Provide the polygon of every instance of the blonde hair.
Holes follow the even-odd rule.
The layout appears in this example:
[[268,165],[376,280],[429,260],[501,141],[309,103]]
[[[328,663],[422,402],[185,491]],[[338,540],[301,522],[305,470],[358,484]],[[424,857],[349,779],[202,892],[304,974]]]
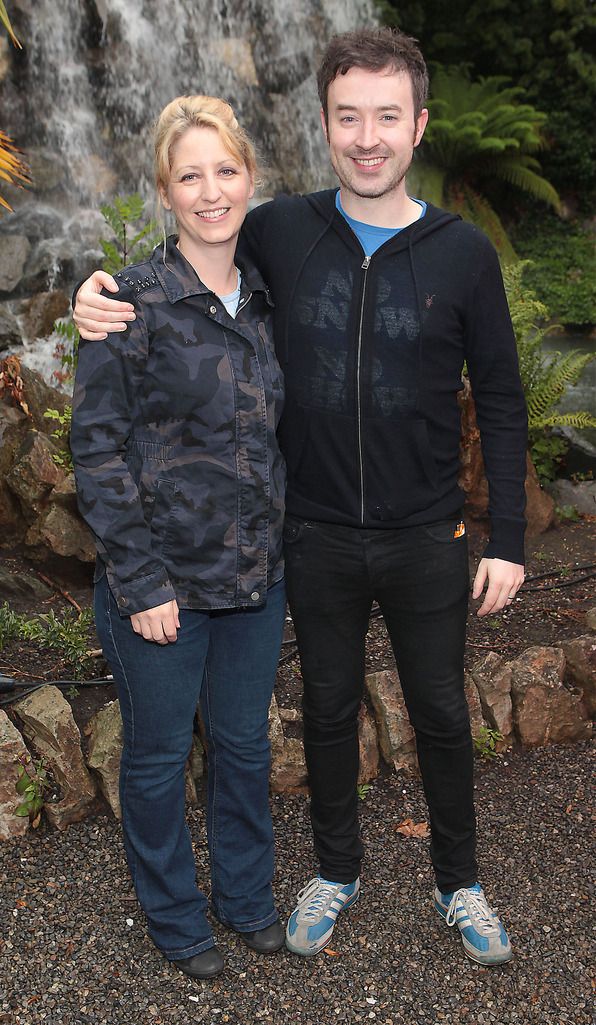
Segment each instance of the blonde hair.
[[169,103],[162,111],[155,126],[154,137],[155,178],[158,191],[165,191],[170,181],[172,149],[186,131],[192,127],[204,127],[216,129],[223,144],[232,156],[244,164],[253,182],[257,184],[258,169],[255,148],[248,135],[239,125],[232,108],[226,101],[216,97],[201,95],[179,96]]

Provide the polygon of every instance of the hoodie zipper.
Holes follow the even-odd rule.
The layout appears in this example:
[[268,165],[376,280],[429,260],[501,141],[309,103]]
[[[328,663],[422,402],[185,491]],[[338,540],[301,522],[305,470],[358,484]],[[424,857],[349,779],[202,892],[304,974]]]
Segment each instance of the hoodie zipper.
[[367,275],[371,260],[371,256],[366,255],[361,267],[364,273],[361,304],[358,333],[356,379],[357,393],[357,423],[360,489],[360,507],[361,525],[364,525],[364,480],[362,434],[361,383],[362,334]]

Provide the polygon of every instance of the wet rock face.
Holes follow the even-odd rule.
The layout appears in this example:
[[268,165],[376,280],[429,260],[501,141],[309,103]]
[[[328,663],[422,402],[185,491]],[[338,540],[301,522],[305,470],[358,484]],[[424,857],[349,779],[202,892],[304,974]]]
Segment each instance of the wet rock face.
[[8,840],[13,837],[22,835],[27,831],[29,824],[28,818],[14,815],[20,800],[15,788],[19,774],[18,756],[27,749],[22,736],[3,710],[0,710],[0,841]]
[[186,0],[128,5],[122,0],[20,0],[11,12],[16,30],[26,44],[22,52],[8,48],[3,66],[0,119],[27,154],[34,184],[30,190],[7,189],[7,196],[16,213],[0,222],[0,233],[11,236],[15,257],[0,265],[0,293],[24,296],[35,290],[74,284],[101,260],[95,239],[90,247],[76,237],[76,220],[115,196],[136,191],[153,200],[151,125],[161,108],[175,96],[202,91],[230,99],[240,120],[254,138],[270,172],[267,192],[324,188],[334,180],[318,118],[315,73],[320,49],[331,35],[375,20],[373,0],[296,0],[252,0],[214,5],[202,0],[189,6]]

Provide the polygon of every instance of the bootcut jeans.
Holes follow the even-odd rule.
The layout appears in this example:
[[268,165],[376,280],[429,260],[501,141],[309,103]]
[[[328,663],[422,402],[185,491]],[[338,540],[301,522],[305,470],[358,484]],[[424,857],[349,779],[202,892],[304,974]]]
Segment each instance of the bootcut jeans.
[[207,900],[197,886],[193,848],[185,817],[185,764],[191,748],[195,710],[199,701],[208,743],[207,831],[211,874],[211,903],[217,919],[240,933],[266,928],[278,919],[271,888],[274,867],[273,835],[268,792],[270,760],[268,714],[281,643],[285,612],[285,590],[283,581],[270,588],[266,604],[258,608],[209,611],[181,610],[177,641],[164,645],[148,642],[134,632],[129,618],[121,617],[105,576],[95,584],[95,611],[97,632],[117,685],[125,734],[120,773],[120,793],[125,850],[137,897],[145,913],[152,939],[168,960],[186,959],[215,945],[206,914]]
[[464,689],[463,659],[469,585],[467,538],[457,535],[458,518],[404,529],[362,529],[302,520],[287,516],[284,535],[287,592],[296,633],[304,683],[304,742],[311,794],[311,820],[322,877],[339,882],[352,882],[359,874],[363,850],[359,834],[357,784],[359,762],[358,715],[363,695],[365,641],[373,599],[378,602],[388,629],[409,717],[415,733],[419,762],[431,825],[431,857],[438,886],[444,893],[473,884],[477,877],[473,791],[473,748]]

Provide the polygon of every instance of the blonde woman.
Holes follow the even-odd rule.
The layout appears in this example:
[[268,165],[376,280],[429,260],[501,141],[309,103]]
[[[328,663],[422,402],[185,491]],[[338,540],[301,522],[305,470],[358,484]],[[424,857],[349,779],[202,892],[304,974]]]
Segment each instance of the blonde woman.
[[98,555],[95,598],[97,630],[118,687],[124,730],[120,793],[128,865],[155,944],[182,972],[199,979],[214,977],[225,967],[206,916],[207,900],[196,884],[193,850],[185,820],[183,771],[191,746],[196,705],[200,702],[208,743],[207,827],[211,874],[211,905],[215,917],[261,954],[281,948],[284,935],[272,897],[273,838],[268,799],[269,750],[267,720],[283,626],[285,599],[281,553],[285,466],[275,438],[283,400],[282,377],[272,348],[270,293],[254,267],[235,262],[236,241],[256,182],[255,151],[228,104],[211,96],[178,97],[161,112],[155,131],[156,182],[161,203],[174,214],[178,230],[146,261],[118,273],[119,299],[133,303],[136,319],[102,345],[81,341],[71,437],[81,512],[96,536]]

